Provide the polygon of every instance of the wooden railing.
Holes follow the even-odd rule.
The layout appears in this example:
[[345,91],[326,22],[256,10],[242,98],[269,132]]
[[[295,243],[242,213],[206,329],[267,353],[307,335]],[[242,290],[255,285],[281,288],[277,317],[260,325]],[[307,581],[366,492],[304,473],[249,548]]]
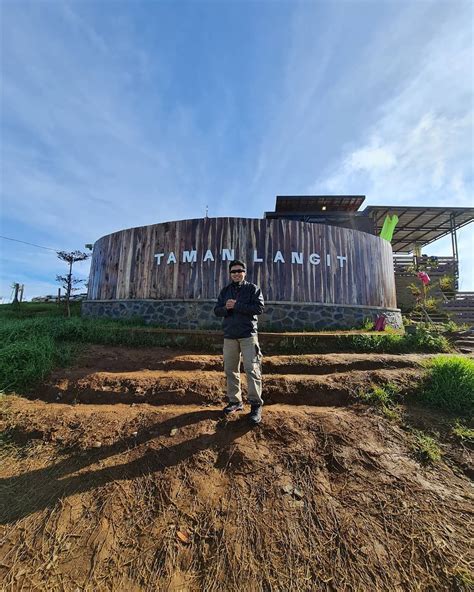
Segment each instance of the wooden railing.
[[464,323],[470,325],[474,325],[474,292],[457,292],[450,301],[443,303],[442,309],[448,313],[452,319],[459,323]]
[[452,309],[453,308],[472,308],[474,311],[474,292],[456,292],[453,297],[450,301],[444,304],[444,307]]
[[456,259],[453,257],[433,257],[423,256],[419,257],[408,255],[406,256],[394,254],[393,259],[395,273],[400,275],[411,274],[418,269],[433,274],[449,274],[457,276],[458,266]]

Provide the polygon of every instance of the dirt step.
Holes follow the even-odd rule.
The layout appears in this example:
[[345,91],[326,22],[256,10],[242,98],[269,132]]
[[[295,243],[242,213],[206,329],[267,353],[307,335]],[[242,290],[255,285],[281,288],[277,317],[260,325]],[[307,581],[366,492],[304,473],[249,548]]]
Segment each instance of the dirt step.
[[[156,436],[173,437],[186,426],[205,421],[224,421],[230,425],[246,420],[246,416],[250,409],[248,405],[244,406],[243,412],[234,414],[230,417],[223,414],[223,405],[186,405],[172,404],[159,407],[145,403],[141,405],[117,404],[82,404],[72,405],[61,403],[49,403],[42,401],[31,401],[10,395],[8,403],[8,412],[0,420],[0,428],[13,441],[19,444],[23,444],[31,440],[41,440],[71,445],[80,443],[84,447],[94,448],[98,440],[103,446],[119,440],[124,450]],[[308,414],[316,415],[329,413],[332,411],[345,412],[341,407],[273,404],[265,407],[265,418],[284,413],[286,418],[303,417]]]
[[[201,371],[141,371],[143,372],[112,373],[100,372],[83,376],[78,380],[64,379],[45,386],[33,396],[52,401],[95,403],[141,403],[146,402],[158,405],[171,404],[216,404],[223,400],[226,384],[223,372]],[[321,375],[307,374],[270,374],[264,377],[264,398],[267,403],[284,403],[318,405],[346,405],[360,389],[368,389],[372,383],[377,384],[395,383],[402,389],[407,389],[419,378],[421,370],[414,368],[385,369]],[[242,378],[244,390],[246,382],[244,374]]]
[[[318,374],[322,375],[339,372],[350,372],[354,370],[369,370],[393,368],[418,367],[431,355],[420,355],[366,354],[362,355],[358,354],[307,354],[303,355],[271,356],[264,356],[262,368],[264,374]],[[154,364],[154,369],[173,370],[211,370],[222,371],[223,365],[222,356],[210,356],[184,355],[161,361]]]
[[[213,370],[223,372],[223,355],[192,354],[163,348],[143,348],[137,349],[117,347],[90,346],[78,361],[76,367],[56,372],[57,376],[71,376],[78,377],[91,371],[122,372],[157,370]],[[368,370],[388,368],[417,367],[433,354],[362,354],[354,353],[312,354],[268,356],[263,353],[263,374],[278,373],[328,374],[334,372],[349,372],[353,370]]]
[[[131,371],[145,369],[153,370],[164,369],[222,369],[223,358],[221,354],[198,354],[187,351],[182,351],[165,348],[130,348],[114,346],[108,347],[93,345],[87,348],[76,364],[78,368],[93,368],[97,370],[116,371]],[[432,354],[344,353],[273,355],[266,355],[263,348],[263,365],[267,364],[271,367],[282,365],[294,367],[299,365],[307,368],[311,365],[332,367],[337,364],[342,367],[365,362],[367,370],[383,364],[389,366],[398,367],[402,364],[413,365],[420,361],[433,356]]]
[[[92,372],[147,372],[151,370],[216,371],[223,372],[223,360],[222,355],[197,354],[186,351],[167,348],[142,348],[108,347],[94,345],[88,347],[78,359],[75,366],[61,369],[53,373],[53,380],[68,378],[78,379]],[[411,367],[415,369],[437,354],[401,354],[361,353],[306,354],[290,355],[266,355],[264,350],[263,365],[263,374],[327,374],[335,372],[350,372],[354,370],[368,370]]]

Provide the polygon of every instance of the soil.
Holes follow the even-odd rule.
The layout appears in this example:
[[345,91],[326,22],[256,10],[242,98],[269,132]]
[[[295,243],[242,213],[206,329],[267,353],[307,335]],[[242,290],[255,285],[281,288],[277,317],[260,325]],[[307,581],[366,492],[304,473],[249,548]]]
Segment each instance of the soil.
[[[133,349],[91,346],[72,368],[57,370],[40,389],[23,397],[11,395],[3,397],[0,427],[5,435],[0,453],[0,590],[97,591],[211,591],[468,590],[473,582],[469,568],[473,560],[470,531],[473,516],[472,449],[454,440],[450,431],[453,418],[412,404],[400,406],[404,421],[392,420],[357,401],[356,392],[373,384],[395,383],[403,392],[419,379],[426,356],[336,354],[268,357],[264,361],[264,409],[262,425],[252,428],[244,413],[225,419],[221,414],[224,386],[221,358],[166,349]],[[428,465],[421,464],[414,453],[415,427],[438,436],[443,454],[441,461]]]
[[[29,394],[33,398],[40,397],[45,400],[79,403],[111,403],[192,404],[216,404],[221,402],[226,387],[221,355],[194,355],[163,348],[138,349],[111,347],[91,346],[74,368],[57,370],[43,388]],[[278,403],[330,405],[345,405],[362,389],[366,389],[372,384],[384,384],[392,381],[401,391],[409,390],[422,373],[422,364],[429,356],[417,354],[396,355],[384,354],[337,354],[281,356],[269,356],[264,359],[265,392],[267,404]]]

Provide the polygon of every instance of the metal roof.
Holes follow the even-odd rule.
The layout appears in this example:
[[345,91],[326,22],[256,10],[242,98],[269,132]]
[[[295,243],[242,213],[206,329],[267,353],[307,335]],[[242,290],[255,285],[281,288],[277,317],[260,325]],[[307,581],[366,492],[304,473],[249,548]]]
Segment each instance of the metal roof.
[[323,211],[357,211],[365,199],[364,195],[341,195],[337,196],[320,195],[316,196],[276,196],[276,203],[275,212],[284,213],[315,213]]
[[392,241],[392,248],[394,252],[410,252],[415,248],[415,244],[422,246],[427,245],[474,221],[474,207],[447,207],[395,206],[368,206],[362,212],[374,218],[376,224],[377,234],[382,227],[386,216],[395,214],[399,217],[399,221],[395,229]]

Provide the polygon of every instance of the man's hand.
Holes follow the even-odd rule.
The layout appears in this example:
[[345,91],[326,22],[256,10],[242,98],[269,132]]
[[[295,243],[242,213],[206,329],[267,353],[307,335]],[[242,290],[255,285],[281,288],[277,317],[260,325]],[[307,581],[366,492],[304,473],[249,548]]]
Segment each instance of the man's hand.
[[225,306],[227,310],[232,310],[234,307],[236,303],[236,300],[234,299],[228,299],[226,302]]

